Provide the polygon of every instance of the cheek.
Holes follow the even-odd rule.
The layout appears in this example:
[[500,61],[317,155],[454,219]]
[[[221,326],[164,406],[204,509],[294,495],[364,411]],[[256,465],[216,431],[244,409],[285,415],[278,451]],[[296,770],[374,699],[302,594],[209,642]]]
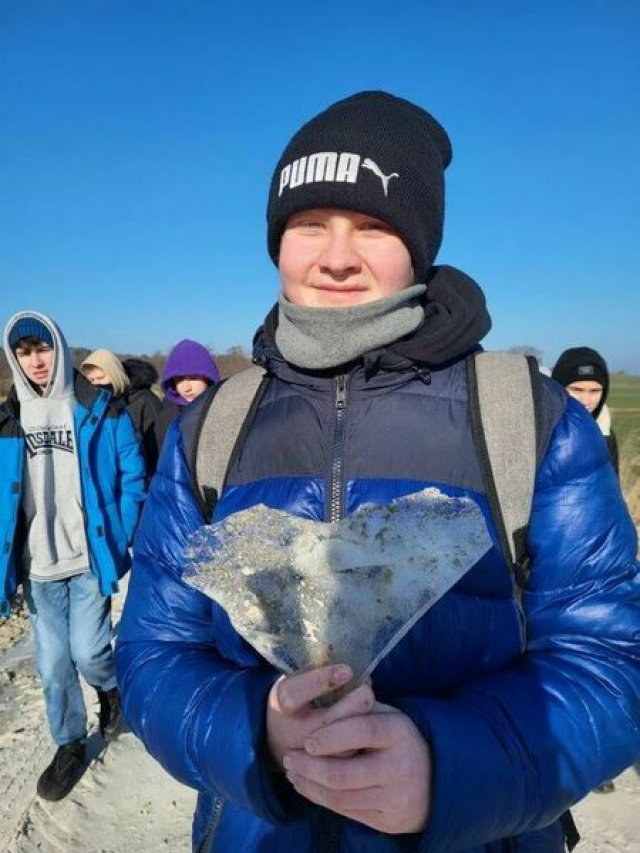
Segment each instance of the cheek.
[[413,283],[413,269],[410,257],[405,256],[392,257],[383,257],[375,261],[375,270],[379,281],[385,285],[385,288],[391,292],[399,290]]
[[361,243],[361,254],[379,283],[385,283],[390,290],[398,290],[412,283],[414,278],[412,260],[407,248],[401,240],[395,237],[390,236],[383,239],[379,239]]
[[278,263],[278,268],[285,292],[288,287],[295,287],[303,282],[306,272],[313,261],[311,249],[303,242],[296,240],[285,232],[282,239]]

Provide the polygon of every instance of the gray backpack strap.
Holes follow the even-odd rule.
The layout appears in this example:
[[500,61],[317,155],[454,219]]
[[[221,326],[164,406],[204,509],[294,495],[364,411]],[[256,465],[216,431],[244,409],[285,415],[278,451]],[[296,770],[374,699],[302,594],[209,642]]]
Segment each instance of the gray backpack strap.
[[528,570],[528,559],[526,551],[526,538],[537,470],[540,429],[540,380],[537,362],[534,358],[499,352],[479,352],[467,359],[471,424],[475,444],[489,505],[497,528],[504,557],[513,570],[520,590],[526,585]]
[[226,480],[228,470],[241,445],[267,383],[265,368],[254,365],[224,381],[217,389],[208,408],[204,414],[196,441],[195,466],[195,479],[199,495],[205,508],[208,522]]

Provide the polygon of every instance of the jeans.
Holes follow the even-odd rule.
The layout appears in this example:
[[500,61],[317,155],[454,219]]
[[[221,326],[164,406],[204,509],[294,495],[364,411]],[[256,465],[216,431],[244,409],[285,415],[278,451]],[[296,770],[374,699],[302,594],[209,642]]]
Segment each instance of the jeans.
[[106,691],[117,686],[111,638],[111,599],[101,594],[98,581],[89,571],[61,580],[44,582],[25,580],[24,593],[29,608],[36,655],[36,664],[42,682],[49,726],[53,740],[58,746],[87,737],[87,715],[78,673],[91,685]]

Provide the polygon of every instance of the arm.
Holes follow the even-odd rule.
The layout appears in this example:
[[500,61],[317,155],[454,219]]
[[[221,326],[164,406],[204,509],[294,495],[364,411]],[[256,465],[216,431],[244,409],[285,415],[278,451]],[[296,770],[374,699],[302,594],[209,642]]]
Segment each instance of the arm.
[[154,473],[157,466],[159,451],[156,430],[156,421],[162,406],[160,400],[150,391],[143,399],[140,411],[140,433],[148,475],[150,476]]
[[128,544],[132,541],[142,504],[145,499],[145,467],[137,433],[128,412],[123,409],[117,419],[116,430],[116,444],[120,481],[120,515]]
[[619,467],[619,455],[617,439],[615,432],[612,429],[607,441],[611,462],[618,477],[620,476]]
[[433,758],[433,790],[431,818],[423,838],[423,849],[431,851],[462,849],[547,825],[604,779],[613,777],[634,760],[640,750],[640,644],[638,640],[640,590],[635,559],[637,539],[597,427],[579,405],[571,401],[556,428],[538,474],[528,541],[532,572],[523,601],[527,626],[527,647],[518,664],[459,689],[451,699],[435,700],[409,696],[397,704],[409,715],[431,747]]
[[125,715],[132,729],[156,759],[177,779],[199,790],[220,792],[224,797],[274,821],[284,817],[264,746],[266,700],[277,675],[232,629],[223,610],[203,594],[183,583],[184,550],[189,534],[204,522],[193,494],[182,447],[178,422],[169,429],[136,538],[134,549],[134,566],[118,639],[116,659]]

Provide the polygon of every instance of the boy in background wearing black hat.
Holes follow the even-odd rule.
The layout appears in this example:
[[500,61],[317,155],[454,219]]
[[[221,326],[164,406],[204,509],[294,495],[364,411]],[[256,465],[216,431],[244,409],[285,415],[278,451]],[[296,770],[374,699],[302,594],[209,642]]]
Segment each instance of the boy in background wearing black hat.
[[564,386],[569,394],[583,404],[596,421],[605,439],[613,467],[619,474],[619,458],[617,440],[611,425],[611,415],[606,402],[609,390],[609,371],[605,360],[596,350],[586,347],[578,347],[565,350],[560,356],[552,371],[552,378]]
[[527,542],[531,573],[520,597],[499,545],[473,442],[466,363],[491,326],[482,291],[472,279],[450,266],[433,266],[442,238],[445,170],[452,157],[445,128],[421,107],[382,92],[364,92],[336,103],[304,125],[288,144],[274,172],[268,204],[268,245],[283,288],[254,341],[254,360],[267,370],[267,386],[241,435],[213,514],[214,522],[258,503],[315,521],[335,522],[369,501],[380,505],[428,487],[475,501],[484,514],[494,547],[416,623],[374,670],[370,679],[327,709],[316,700],[353,679],[349,667],[337,664],[283,678],[236,631],[221,606],[183,582],[188,538],[208,519],[193,487],[193,435],[217,389],[206,391],[168,433],[136,541],[135,564],[116,651],[124,711],[132,728],[168,771],[200,792],[193,827],[193,850],[391,853],[397,851],[560,853],[566,848],[559,815],[599,783],[632,762],[640,750],[640,645],[637,631],[640,603],[635,531],[593,420],[552,381],[542,379],[540,404],[541,452]]
[[106,741],[117,737],[123,727],[111,642],[111,596],[129,565],[129,548],[144,495],[144,466],[133,424],[122,406],[113,406],[109,392],[93,386],[73,368],[70,352],[58,326],[46,315],[26,310],[15,315],[7,322],[3,345],[15,381],[7,400],[0,408],[0,487],[2,491],[2,551],[0,557],[0,605],[5,613],[20,581],[28,606],[50,730],[58,751],[37,782],[38,794],[48,800],[58,800],[69,794],[84,769],[87,715],[78,673],[96,689],[100,704],[100,728]]

